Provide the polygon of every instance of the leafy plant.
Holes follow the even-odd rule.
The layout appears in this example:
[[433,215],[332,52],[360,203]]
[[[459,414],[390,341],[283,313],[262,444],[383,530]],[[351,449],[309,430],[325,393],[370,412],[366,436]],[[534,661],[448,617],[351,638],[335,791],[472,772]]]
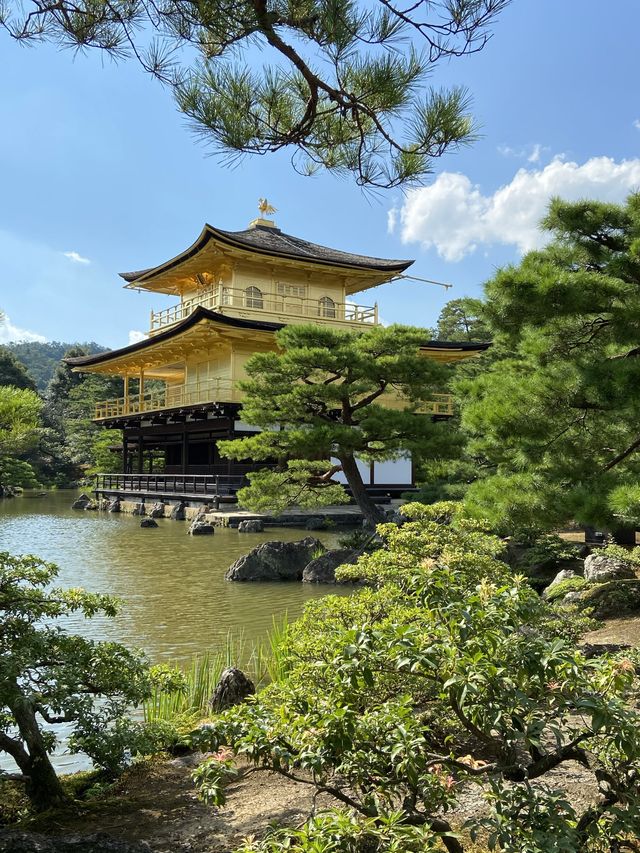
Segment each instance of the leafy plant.
[[[288,678],[269,686],[252,702],[227,711],[193,736],[193,744],[217,753],[196,771],[206,801],[222,804],[229,775],[269,770],[308,785],[316,793],[327,793],[342,806],[327,810],[301,826],[248,844],[244,851],[393,851],[438,849],[440,843],[451,853],[461,853],[465,844],[447,818],[463,785],[490,787],[487,820],[475,819],[469,830],[489,830],[500,850],[533,853],[567,850],[595,851],[636,831],[639,814],[640,717],[628,702],[637,686],[634,661],[621,657],[586,660],[576,648],[570,625],[556,622],[548,605],[499,559],[504,544],[464,516],[456,504],[404,505],[407,524],[379,526],[385,547],[337,571],[341,580],[363,578],[368,585],[348,598],[328,597],[311,603],[287,635]],[[541,786],[550,770],[575,760],[607,786],[604,798],[583,809]],[[250,765],[244,772],[230,761],[233,753]]]

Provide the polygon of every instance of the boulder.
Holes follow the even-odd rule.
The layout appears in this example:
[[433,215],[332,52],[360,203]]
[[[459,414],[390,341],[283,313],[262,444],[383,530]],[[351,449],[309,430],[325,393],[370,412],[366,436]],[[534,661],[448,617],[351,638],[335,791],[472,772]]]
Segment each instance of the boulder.
[[91,504],[92,500],[86,493],[82,493],[73,503],[71,507],[73,509],[79,510],[83,510],[87,508],[87,506]]
[[151,849],[146,842],[134,842],[117,839],[104,833],[96,833],[89,835],[52,836],[35,833],[10,830],[0,831],[0,853],[151,853]]
[[258,519],[252,519],[246,520],[240,522],[237,529],[239,533],[255,533],[264,531],[264,524],[262,520]]
[[165,511],[165,504],[161,502],[157,502],[153,504],[153,505],[149,513],[151,519],[159,518],[163,518]]
[[253,683],[242,671],[234,667],[229,667],[224,670],[210,700],[210,706],[214,712],[220,712],[233,706],[240,704],[249,696],[255,694],[256,691]]
[[110,502],[108,506],[107,511],[111,513],[117,513],[121,511],[120,499],[116,497],[112,500]]
[[174,504],[170,512],[170,518],[173,520],[185,520],[185,506],[186,506],[184,502],[179,502]]
[[635,572],[629,564],[621,560],[601,554],[589,554],[584,561],[584,578],[591,583],[600,583],[622,579],[631,579],[635,578]]
[[149,517],[147,518],[143,518],[140,523],[140,528],[157,528],[158,525],[154,518]]
[[132,513],[135,516],[146,516],[146,508],[144,502],[135,503]]
[[543,598],[547,598],[552,590],[556,586],[564,581],[580,576],[572,569],[563,569],[557,573],[549,585],[543,590]]
[[579,598],[574,602],[582,609],[591,608],[594,616],[601,619],[623,615],[640,611],[640,579],[623,578],[595,585],[579,593]]
[[96,511],[100,509],[100,507],[99,502],[95,500],[92,500],[87,504],[84,506],[85,511]]
[[302,581],[308,583],[321,583],[332,584],[336,583],[335,572],[338,567],[345,564],[354,562],[357,554],[353,549],[345,548],[328,551],[324,554],[315,558],[304,568],[302,576]]
[[189,528],[188,533],[190,535],[211,535],[215,533],[215,527],[208,522],[203,520],[202,516],[198,516],[193,521]]
[[304,526],[306,530],[313,531],[324,530],[326,527],[325,519],[320,516],[310,516],[306,521]]
[[270,541],[259,545],[234,563],[226,572],[225,579],[231,581],[301,581],[304,569],[313,559],[325,550],[321,542],[314,537],[307,537],[302,540],[294,542]]

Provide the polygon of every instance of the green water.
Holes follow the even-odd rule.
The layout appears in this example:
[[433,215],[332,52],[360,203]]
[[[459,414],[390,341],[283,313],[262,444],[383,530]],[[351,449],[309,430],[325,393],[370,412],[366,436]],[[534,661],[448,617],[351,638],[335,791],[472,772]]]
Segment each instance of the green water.
[[[76,493],[60,492],[42,497],[23,497],[0,501],[0,550],[15,554],[32,553],[61,567],[57,585],[115,594],[123,599],[122,610],[115,619],[99,618],[88,621],[81,618],[67,620],[66,626],[94,639],[109,639],[144,649],[153,661],[185,660],[197,653],[223,644],[228,632],[243,633],[248,645],[265,637],[272,624],[272,618],[287,613],[291,619],[301,614],[305,600],[326,594],[327,587],[297,583],[231,583],[224,580],[225,569],[251,548],[270,539],[297,540],[309,534],[302,530],[276,528],[260,534],[240,534],[235,529],[217,528],[214,536],[188,537],[188,523],[159,518],[158,528],[140,529],[140,519],[130,515],[78,511],[69,509]],[[328,545],[335,544],[336,533],[312,533]]]
[[[0,501],[0,550],[16,554],[32,553],[61,567],[57,585],[113,594],[122,598],[122,609],[115,619],[71,617],[64,622],[67,629],[97,640],[112,640],[143,649],[152,661],[186,661],[195,653],[222,647],[229,632],[243,637],[247,649],[267,636],[274,618],[287,614],[290,620],[300,615],[305,601],[334,591],[329,587],[298,583],[231,583],[224,580],[225,569],[251,548],[270,539],[297,540],[308,534],[301,530],[275,528],[260,534],[241,534],[232,529],[218,528],[213,536],[188,537],[188,523],[159,519],[157,528],[141,529],[140,519],[130,515],[76,511],[69,509],[76,493],[60,492],[41,497],[23,497]],[[56,727],[62,738],[53,760],[59,772],[72,772],[90,766],[85,756],[67,754],[64,744],[69,731]],[[336,533],[311,533],[329,546],[336,545]],[[0,753],[0,767],[12,767],[9,757]]]

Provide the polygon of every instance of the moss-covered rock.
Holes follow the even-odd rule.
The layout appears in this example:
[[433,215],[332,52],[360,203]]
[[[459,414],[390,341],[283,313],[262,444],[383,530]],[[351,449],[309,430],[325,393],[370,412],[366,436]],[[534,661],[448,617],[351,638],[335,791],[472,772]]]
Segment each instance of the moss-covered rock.
[[595,585],[591,585],[581,593],[577,603],[580,609],[591,608],[596,618],[605,618],[627,614],[640,611],[640,579],[621,579]]
[[575,576],[574,577],[566,578],[558,582],[547,588],[544,596],[548,602],[557,601],[564,598],[569,592],[575,592],[580,591],[588,587],[588,583],[583,577]]

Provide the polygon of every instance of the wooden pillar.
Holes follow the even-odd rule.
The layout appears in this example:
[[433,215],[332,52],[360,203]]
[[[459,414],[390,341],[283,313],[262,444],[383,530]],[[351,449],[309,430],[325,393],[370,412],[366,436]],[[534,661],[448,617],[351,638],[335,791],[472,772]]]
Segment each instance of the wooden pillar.
[[125,414],[129,412],[129,376],[125,374],[124,379],[124,390],[123,394],[124,398],[124,410]]
[[139,438],[138,451],[138,472],[139,474],[143,473],[144,450],[143,447],[143,437],[141,434]]
[[188,459],[188,434],[185,421],[183,428],[182,455],[182,473],[185,474],[187,473]]
[[139,375],[139,411],[144,411],[144,404],[143,400],[144,394],[144,369],[141,367]]
[[122,447],[122,469],[124,474],[128,473],[128,444],[127,435],[125,430],[123,430]]

